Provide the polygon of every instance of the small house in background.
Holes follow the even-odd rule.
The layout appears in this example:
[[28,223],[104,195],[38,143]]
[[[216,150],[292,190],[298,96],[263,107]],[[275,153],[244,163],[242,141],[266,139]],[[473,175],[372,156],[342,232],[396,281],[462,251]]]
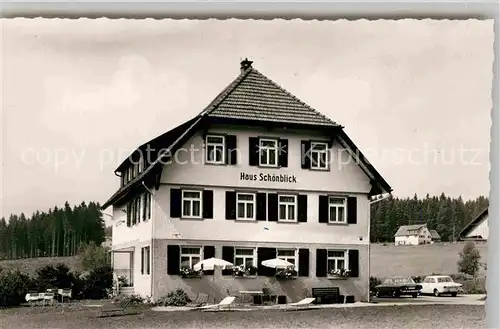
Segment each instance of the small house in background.
[[431,234],[427,227],[427,224],[423,223],[424,224],[406,225],[401,226],[395,234],[395,245],[413,245],[430,244],[432,240]]
[[441,242],[441,238],[437,231],[435,230],[430,230],[431,239],[431,243],[437,243]]
[[475,241],[487,241],[489,233],[488,220],[489,215],[488,212],[488,208],[486,208],[475,218],[468,224],[463,228],[459,235],[459,240],[462,241],[472,240]]

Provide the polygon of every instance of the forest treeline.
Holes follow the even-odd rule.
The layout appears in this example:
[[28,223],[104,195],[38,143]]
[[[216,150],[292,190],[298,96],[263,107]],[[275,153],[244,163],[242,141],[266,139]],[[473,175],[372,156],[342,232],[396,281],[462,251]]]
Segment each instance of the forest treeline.
[[46,212],[38,211],[28,218],[23,212],[19,215],[10,215],[8,220],[0,218],[0,259],[13,259],[39,257],[49,257],[70,256],[77,255],[80,246],[93,241],[98,245],[105,241],[106,229],[99,203],[91,202],[87,204],[83,202],[72,207],[67,201],[63,207],[55,207]]
[[429,196],[429,193],[422,199],[415,194],[413,198],[406,198],[404,199],[391,197],[371,205],[371,242],[393,242],[395,234],[400,225],[406,225],[426,223],[428,228],[436,230],[441,237],[442,241],[453,241],[457,239],[460,231],[482,211],[489,205],[488,197],[480,196],[472,200],[464,201],[461,197],[455,198],[451,198],[443,193],[439,196]]
[[[91,202],[87,204],[83,202],[79,205],[71,207],[67,201],[62,208],[55,207],[47,212],[37,212],[28,218],[23,214],[10,216],[8,221],[4,218],[0,218],[0,259],[15,259],[19,258],[72,256],[77,254],[80,246],[92,241],[99,245],[110,235],[110,226],[106,229],[99,203]],[[394,235],[399,226],[422,223],[426,222],[429,229],[434,229],[440,234],[443,241],[451,241],[457,238],[460,230],[490,204],[488,198],[481,196],[472,200],[464,201],[461,197],[451,198],[443,193],[439,196],[431,196],[427,195],[422,199],[415,194],[413,198],[399,198],[391,197],[371,205],[371,242],[394,242]]]

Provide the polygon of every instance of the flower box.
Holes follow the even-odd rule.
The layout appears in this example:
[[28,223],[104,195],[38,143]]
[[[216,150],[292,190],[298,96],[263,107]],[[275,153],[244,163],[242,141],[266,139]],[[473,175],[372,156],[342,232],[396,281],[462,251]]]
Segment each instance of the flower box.
[[179,275],[183,278],[199,278],[202,276],[202,272],[201,271],[197,271],[193,269],[187,268],[181,268]]
[[336,269],[338,270],[333,270],[328,273],[328,276],[327,274],[328,279],[337,280],[344,280],[350,277],[350,270],[340,269]]
[[293,279],[297,278],[298,274],[296,270],[293,268],[288,268],[286,269],[277,269],[275,275],[276,278],[280,280],[284,280]]
[[257,268],[253,266],[246,267],[246,268],[242,265],[238,266],[233,267],[233,275],[236,277],[256,277],[257,275]]

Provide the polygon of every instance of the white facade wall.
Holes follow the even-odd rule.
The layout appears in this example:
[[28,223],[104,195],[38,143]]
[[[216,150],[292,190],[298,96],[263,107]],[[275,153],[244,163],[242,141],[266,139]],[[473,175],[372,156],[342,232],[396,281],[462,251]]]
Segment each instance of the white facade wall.
[[[162,246],[167,244],[167,240],[177,240],[181,245],[193,242],[219,241],[211,245],[220,245],[224,242],[243,242],[254,245],[273,243],[284,245],[290,244],[311,246],[310,271],[314,273],[315,255],[314,246],[321,247],[339,245],[360,250],[360,277],[355,280],[356,293],[364,295],[368,293],[368,257],[370,209],[368,195],[371,188],[370,180],[357,164],[342,149],[338,142],[333,143],[329,171],[314,171],[301,168],[301,140],[318,139],[327,138],[314,132],[279,131],[267,132],[263,129],[238,129],[225,127],[211,128],[208,133],[223,133],[237,135],[238,157],[237,165],[204,165],[203,138],[201,132],[194,135],[185,145],[186,151],[179,152],[173,163],[165,164],[159,190],[153,191],[152,202],[153,206],[152,219],[130,227],[126,226],[126,214],[122,211],[123,207],[114,207],[113,214],[115,224],[120,221],[124,222],[113,227],[113,249],[134,247],[134,291],[142,295],[151,296],[152,279],[157,287],[163,284],[157,280],[165,280],[165,252]],[[271,192],[290,191],[308,195],[307,202],[308,219],[306,223],[289,223],[262,221],[241,221],[225,219],[225,190],[248,190],[258,192]],[[170,218],[170,188],[205,188],[213,191],[213,219],[188,219]],[[288,168],[262,168],[249,166],[249,137],[277,137],[288,140]],[[327,224],[318,222],[319,198],[321,194],[338,194],[357,198],[357,224]],[[260,176],[260,174],[287,174],[296,178],[296,183],[271,182],[258,180],[252,181],[240,179],[242,173]],[[140,275],[141,246],[151,245],[153,237],[151,275]],[[176,281],[168,278],[169,284]],[[313,274],[309,281],[315,279]]]

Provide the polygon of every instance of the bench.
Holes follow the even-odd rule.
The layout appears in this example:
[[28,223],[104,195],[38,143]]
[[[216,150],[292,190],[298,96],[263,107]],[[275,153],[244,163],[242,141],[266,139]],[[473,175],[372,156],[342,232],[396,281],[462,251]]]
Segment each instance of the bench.
[[102,308],[104,309],[100,309],[97,316],[100,317],[107,317],[120,316],[124,315],[124,308]]
[[312,295],[315,299],[315,304],[326,304],[339,303],[341,299],[340,291],[339,287],[322,287],[318,288],[312,288]]

